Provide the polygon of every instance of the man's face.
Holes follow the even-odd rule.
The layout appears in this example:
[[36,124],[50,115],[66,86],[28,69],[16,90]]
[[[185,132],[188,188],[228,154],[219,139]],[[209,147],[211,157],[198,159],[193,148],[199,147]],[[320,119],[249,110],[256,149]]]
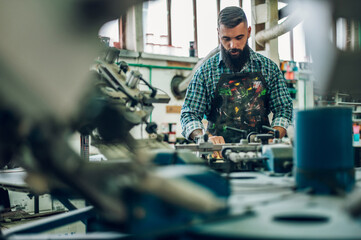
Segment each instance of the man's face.
[[251,27],[247,27],[247,25],[245,22],[241,22],[240,24],[233,28],[228,28],[221,24],[219,28],[218,29],[218,33],[220,41],[225,50],[229,53],[231,57],[238,58],[241,53],[242,49],[243,51],[246,45],[247,45],[247,41],[250,36],[251,31]]
[[218,32],[221,44],[221,50],[223,58],[225,65],[233,71],[236,72],[240,71],[249,59],[249,52],[248,39],[250,35],[251,29],[249,26],[247,29],[247,25],[243,22],[233,28],[228,28],[221,24]]

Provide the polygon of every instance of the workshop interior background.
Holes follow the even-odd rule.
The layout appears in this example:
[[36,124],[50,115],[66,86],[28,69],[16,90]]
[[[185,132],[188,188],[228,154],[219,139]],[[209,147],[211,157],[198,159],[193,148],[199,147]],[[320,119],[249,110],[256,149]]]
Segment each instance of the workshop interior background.
[[[356,0],[155,0],[111,0],[107,1],[83,0],[54,0],[8,1],[0,0],[0,194],[0,239],[126,239],[361,239],[360,215],[361,211],[360,179],[361,153],[360,134],[361,112],[361,81],[357,70],[361,65],[361,2]],[[245,12],[252,30],[248,43],[253,50],[273,60],[282,71],[293,103],[293,121],[284,138],[279,139],[276,132],[253,133],[236,144],[212,144],[206,135],[196,143],[188,140],[181,135],[180,113],[187,87],[194,73],[202,63],[218,52],[217,16],[222,9],[229,6],[241,6]],[[215,157],[214,151],[222,152],[222,157]]]

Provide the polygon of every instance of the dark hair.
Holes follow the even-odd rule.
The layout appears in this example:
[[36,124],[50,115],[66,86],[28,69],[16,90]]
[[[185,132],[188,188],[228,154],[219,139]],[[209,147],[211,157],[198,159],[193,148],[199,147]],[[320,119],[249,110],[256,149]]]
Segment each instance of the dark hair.
[[221,10],[218,17],[218,28],[219,28],[221,24],[227,27],[228,28],[233,28],[240,24],[241,22],[245,22],[247,25],[247,18],[242,8],[234,6],[230,6],[232,7],[227,7]]

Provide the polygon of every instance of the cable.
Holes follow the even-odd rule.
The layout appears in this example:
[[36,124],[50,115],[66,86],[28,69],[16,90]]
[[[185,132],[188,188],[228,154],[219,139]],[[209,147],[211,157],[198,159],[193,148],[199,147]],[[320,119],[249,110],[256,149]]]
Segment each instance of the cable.
[[169,94],[167,93],[163,90],[159,88],[154,87],[156,88],[156,89],[162,92],[167,95]]

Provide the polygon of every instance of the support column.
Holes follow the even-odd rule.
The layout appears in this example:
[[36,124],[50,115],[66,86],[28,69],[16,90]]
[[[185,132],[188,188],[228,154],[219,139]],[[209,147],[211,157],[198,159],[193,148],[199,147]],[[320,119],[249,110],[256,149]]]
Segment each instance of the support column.
[[126,32],[125,36],[126,36],[125,43],[127,50],[131,50],[135,51],[142,52],[144,51],[143,20],[143,5],[144,4],[140,3],[132,7],[127,11],[126,26],[125,30]]
[[250,23],[252,30],[251,34],[252,40],[253,49],[257,52],[269,58],[279,65],[280,59],[279,61],[278,46],[278,39],[273,39],[266,43],[264,47],[257,44],[255,40],[255,35],[259,32],[263,30],[268,29],[278,24],[278,0],[251,0],[252,14],[252,23]]

